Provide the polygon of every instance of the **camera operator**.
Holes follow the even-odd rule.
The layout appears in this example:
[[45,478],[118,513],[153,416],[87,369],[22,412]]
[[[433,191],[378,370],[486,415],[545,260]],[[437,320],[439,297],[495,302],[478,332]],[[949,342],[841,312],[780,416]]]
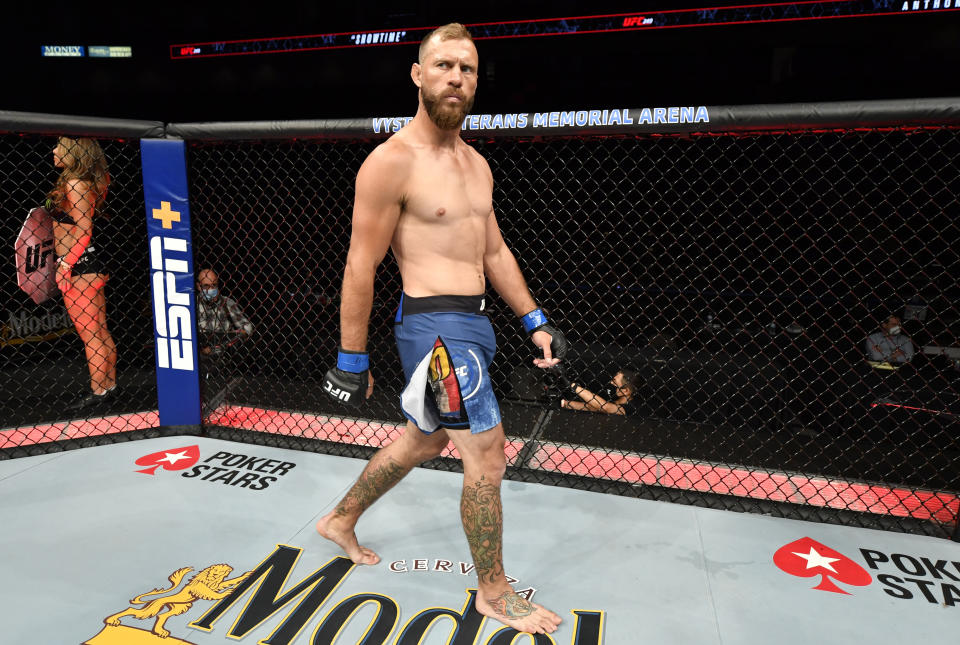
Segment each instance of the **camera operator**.
[[562,393],[559,403],[559,408],[564,409],[625,416],[635,412],[634,398],[639,389],[640,377],[635,371],[627,369],[619,370],[608,383],[599,388],[597,392],[593,392],[568,378],[561,366],[552,369],[555,384]]

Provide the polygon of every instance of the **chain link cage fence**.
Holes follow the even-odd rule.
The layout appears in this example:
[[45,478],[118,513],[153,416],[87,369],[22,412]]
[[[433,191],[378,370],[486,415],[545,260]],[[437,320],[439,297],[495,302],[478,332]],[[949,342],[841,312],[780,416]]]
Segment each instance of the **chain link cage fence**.
[[[497,333],[498,353],[491,371],[507,434],[508,478],[719,508],[955,537],[960,503],[958,419],[958,199],[952,188],[960,145],[960,105],[954,99],[896,103],[710,108],[708,123],[632,125],[576,127],[579,113],[556,113],[558,127],[495,129],[498,115],[469,121],[463,136],[491,163],[499,224],[538,302],[572,344],[561,371],[532,368],[533,348],[510,309],[490,290],[487,311]],[[209,436],[364,458],[402,432],[402,373],[392,333],[402,283],[389,253],[378,273],[368,342],[377,390],[361,408],[343,408],[322,394],[324,372],[335,363],[339,336],[339,290],[349,241],[354,177],[364,159],[403,119],[245,124],[123,124],[101,129],[59,122],[2,127],[6,240],[19,243],[26,213],[44,203],[62,171],[52,165],[57,136],[96,138],[107,159],[111,182],[100,214],[93,217],[94,241],[109,245],[108,321],[117,348],[118,396],[94,409],[74,406],[92,387],[83,341],[74,334],[59,291],[38,306],[17,286],[18,266],[7,263],[2,368],[3,457],[60,449],[88,437],[109,441],[171,430],[158,428],[147,250],[137,136],[186,138],[195,274],[203,428]],[[456,471],[460,465],[450,450],[426,466]],[[45,328],[57,313],[62,337]],[[23,311],[41,321],[18,326]],[[527,115],[549,126],[554,115]]]
[[3,207],[2,236],[6,248],[0,291],[0,453],[5,457],[32,454],[132,436],[157,426],[157,401],[153,357],[145,234],[139,136],[162,131],[162,124],[69,118],[5,112],[0,113],[0,193]]
[[[497,332],[498,355],[491,369],[508,439],[509,476],[650,498],[943,535],[952,532],[958,514],[960,405],[958,198],[951,188],[960,151],[960,132],[952,125],[862,126],[863,116],[841,110],[828,127],[783,128],[784,117],[743,111],[711,132],[593,134],[568,128],[562,137],[526,130],[464,133],[491,165],[499,224],[539,303],[573,345],[562,372],[532,368],[532,347],[510,309],[491,291],[489,315]],[[183,126],[180,132],[188,141],[197,265],[216,272],[225,313],[210,331],[203,383],[204,424],[221,436],[362,457],[395,437],[405,423],[398,399],[404,383],[393,337],[393,323],[402,283],[389,253],[378,273],[368,343],[377,390],[359,411],[340,407],[322,392],[323,374],[335,362],[339,338],[338,295],[350,233],[354,176],[366,156],[381,140],[365,122],[366,137],[348,128],[249,131]],[[442,457],[430,466],[456,470],[457,461]],[[894,119],[906,124],[925,121],[908,113]],[[253,331],[237,340],[240,324]]]

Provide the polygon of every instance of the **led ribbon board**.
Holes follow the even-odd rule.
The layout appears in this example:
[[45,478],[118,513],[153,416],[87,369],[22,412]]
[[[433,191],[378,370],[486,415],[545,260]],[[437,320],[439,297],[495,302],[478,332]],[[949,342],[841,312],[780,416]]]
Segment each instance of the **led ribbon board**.
[[[691,27],[752,24],[939,12],[960,10],[960,0],[812,0],[799,2],[761,3],[735,6],[681,9],[559,18],[550,18],[466,24],[475,40],[504,39],[542,36],[632,31]],[[196,58],[398,45],[419,43],[434,27],[349,32],[170,45],[170,58],[178,60]]]

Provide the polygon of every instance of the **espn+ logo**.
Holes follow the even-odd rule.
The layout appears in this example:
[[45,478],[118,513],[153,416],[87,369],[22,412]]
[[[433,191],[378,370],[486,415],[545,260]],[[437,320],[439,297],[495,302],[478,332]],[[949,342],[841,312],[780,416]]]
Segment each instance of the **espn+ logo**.
[[189,284],[186,291],[177,291],[177,275],[189,276],[187,240],[179,237],[157,235],[150,238],[150,254],[154,303],[154,316],[158,367],[170,369],[192,371],[194,366],[192,330],[193,324],[190,307],[192,288]]

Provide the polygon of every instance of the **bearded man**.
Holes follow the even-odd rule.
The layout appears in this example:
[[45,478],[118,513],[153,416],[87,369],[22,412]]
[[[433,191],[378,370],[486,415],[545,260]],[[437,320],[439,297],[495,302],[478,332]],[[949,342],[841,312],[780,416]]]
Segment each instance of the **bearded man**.
[[432,31],[421,43],[418,61],[412,65],[411,78],[419,90],[419,108],[413,120],[370,153],[357,174],[351,238],[341,293],[341,344],[336,367],[326,373],[325,390],[339,401],[354,405],[371,395],[374,384],[366,343],[377,268],[390,248],[399,266],[403,288],[394,328],[407,385],[400,399],[408,424],[400,437],[377,452],[343,500],[317,524],[318,533],[339,545],[358,564],[375,565],[381,558],[358,542],[354,529],[362,513],[414,467],[439,455],[451,440],[464,462],[461,518],[478,576],[477,611],[524,633],[553,633],[561,617],[517,594],[506,580],[502,558],[502,511],[500,487],[505,470],[505,433],[487,371],[495,352],[495,336],[485,310],[487,280],[520,319],[533,344],[543,351],[533,364],[545,369],[557,364],[566,344],[561,333],[551,327],[530,293],[515,258],[503,239],[493,208],[493,176],[485,159],[459,137],[462,123],[473,103],[478,77],[478,54],[469,33],[463,26],[455,22]]

